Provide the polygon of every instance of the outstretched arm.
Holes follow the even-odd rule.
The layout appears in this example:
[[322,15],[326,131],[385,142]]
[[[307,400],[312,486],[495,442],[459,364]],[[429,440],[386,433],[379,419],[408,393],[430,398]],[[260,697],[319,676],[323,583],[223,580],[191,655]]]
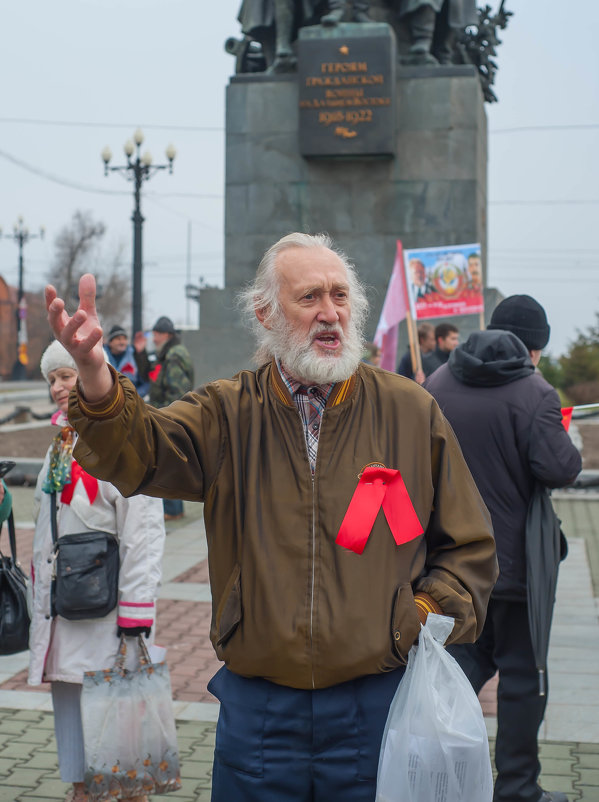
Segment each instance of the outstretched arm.
[[97,314],[95,302],[96,294],[95,277],[89,273],[81,277],[79,284],[80,307],[70,318],[66,311],[64,301],[58,297],[55,288],[49,284],[46,288],[45,293],[49,324],[55,336],[72,356],[78,368],[81,390],[85,399],[91,403],[99,401],[109,393],[113,385],[113,379],[105,361],[102,345],[102,331]]

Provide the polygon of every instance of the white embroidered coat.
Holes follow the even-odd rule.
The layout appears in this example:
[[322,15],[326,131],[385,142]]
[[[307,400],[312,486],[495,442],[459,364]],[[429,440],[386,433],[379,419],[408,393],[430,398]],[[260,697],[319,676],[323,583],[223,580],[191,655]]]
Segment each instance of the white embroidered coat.
[[[153,625],[155,618],[155,606],[160,583],[165,534],[162,500],[141,495],[125,498],[108,482],[98,481],[98,494],[91,505],[82,481],[77,481],[70,505],[58,503],[58,536],[97,529],[110,532],[118,537],[120,550],[119,605],[103,619],[71,621],[58,616],[52,620],[50,612],[50,594],[52,567],[51,496],[40,489],[47,474],[50,455],[49,449],[37,482],[35,500],[38,511],[34,538],[30,587],[30,607],[31,611],[29,684],[37,685],[44,681],[58,681],[81,683],[85,671],[112,667],[118,648],[117,625],[128,621],[133,625]],[[135,649],[129,649],[128,659],[135,660]],[[153,642],[153,629],[149,643]]]

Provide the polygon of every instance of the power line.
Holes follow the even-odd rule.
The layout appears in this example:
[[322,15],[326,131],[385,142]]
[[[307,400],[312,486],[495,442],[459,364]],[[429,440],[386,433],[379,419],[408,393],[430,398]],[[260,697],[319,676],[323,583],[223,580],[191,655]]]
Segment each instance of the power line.
[[209,231],[217,232],[219,230],[197,219],[192,217],[187,213],[176,210],[158,199],[156,195],[150,193],[150,195],[143,196],[150,202],[174,215],[192,222],[193,224]]
[[1,157],[34,174],[45,179],[64,186],[81,191],[111,195],[129,195],[129,192],[103,189],[91,187],[68,180],[47,172],[28,163],[0,149],[0,157]]
[[[129,191],[110,190],[78,183],[54,174],[50,173],[27,162],[3,150],[0,150],[0,157],[16,165],[37,176],[71,189],[91,193],[119,196],[130,195]],[[218,199],[222,199],[223,195],[215,194],[191,193],[157,193],[145,192],[143,198],[170,197],[176,197],[202,199],[213,200]]]
[[567,199],[565,200],[490,200],[488,205],[588,205],[599,204],[599,199],[589,199],[585,200],[581,199]]
[[220,193],[211,194],[205,193],[179,192],[168,192],[166,193],[146,193],[146,197],[150,194],[160,195],[158,196],[162,198],[188,198],[220,200],[224,198],[224,194]]
[[[151,130],[166,130],[200,132],[221,132],[225,130],[223,126],[204,126],[194,125],[145,123],[141,124],[135,123],[82,121],[78,120],[53,120],[36,118],[14,117],[0,117],[0,123],[11,124],[38,125],[68,127],[107,128],[125,128],[129,129],[139,127]],[[577,130],[594,130],[599,129],[599,124],[584,124],[533,125],[491,129],[488,133],[497,134],[544,131]]]
[[569,254],[576,253],[599,253],[599,249],[595,248],[531,248],[526,247],[518,248],[502,248],[490,247],[488,252],[495,253],[508,253],[512,252],[517,253],[565,253]]
[[514,127],[495,129],[491,129],[489,133],[495,134],[525,132],[544,131],[575,130],[592,130],[599,129],[599,124],[565,124],[563,125],[535,125]]
[[199,132],[222,132],[225,127],[201,126],[172,124],[141,124],[96,122],[84,121],[54,120],[30,118],[20,118],[0,117],[0,123],[15,124],[38,125],[69,127],[106,128],[122,128],[135,129],[139,127],[143,129],[160,130],[169,130]]
[[[517,274],[509,275],[504,275],[502,270],[494,269],[492,273],[492,279],[489,279],[489,283],[497,284],[503,280],[507,280],[511,282],[530,282],[533,277],[525,275],[521,271]],[[567,276],[561,277],[543,276],[543,283],[556,283],[570,286],[579,296],[580,292],[580,286],[573,284],[571,277]],[[599,276],[592,278],[585,277],[585,284],[594,284],[599,283]],[[538,277],[534,277],[534,281],[538,281]]]

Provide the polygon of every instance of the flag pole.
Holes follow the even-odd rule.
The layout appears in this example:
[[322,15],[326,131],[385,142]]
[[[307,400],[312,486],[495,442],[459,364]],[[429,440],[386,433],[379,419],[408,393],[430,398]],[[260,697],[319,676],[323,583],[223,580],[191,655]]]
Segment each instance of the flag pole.
[[[403,257],[403,250],[401,240],[397,239],[396,244],[396,252],[394,264],[373,342],[382,348],[381,367],[394,373],[397,369],[397,350],[399,323],[408,316],[409,302]],[[408,322],[408,334],[410,341],[410,349],[414,348],[413,341],[413,331]]]
[[422,363],[419,339],[418,338],[416,325],[410,309],[408,307],[406,318],[410,350],[412,367],[413,374],[415,375],[417,371],[422,371]]

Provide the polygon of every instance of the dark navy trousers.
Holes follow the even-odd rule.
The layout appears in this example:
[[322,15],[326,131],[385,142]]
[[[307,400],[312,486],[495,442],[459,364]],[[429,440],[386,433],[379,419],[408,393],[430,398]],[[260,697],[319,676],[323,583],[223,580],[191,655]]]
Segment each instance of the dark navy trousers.
[[403,668],[384,674],[368,676],[320,690],[300,690],[278,685],[262,679],[241,677],[222,667],[210,681],[208,689],[221,703],[217,729],[212,784],[212,802],[374,802],[380,747],[390,703],[403,675]]
[[538,754],[538,733],[545,711],[547,696],[539,696],[538,676],[528,622],[527,602],[511,601],[491,598],[483,631],[475,644],[461,644],[448,647],[470,681],[477,694],[489,678],[499,671],[497,698],[497,732],[495,750],[495,760],[497,771],[493,802],[538,802],[543,792],[538,782],[541,767]]

